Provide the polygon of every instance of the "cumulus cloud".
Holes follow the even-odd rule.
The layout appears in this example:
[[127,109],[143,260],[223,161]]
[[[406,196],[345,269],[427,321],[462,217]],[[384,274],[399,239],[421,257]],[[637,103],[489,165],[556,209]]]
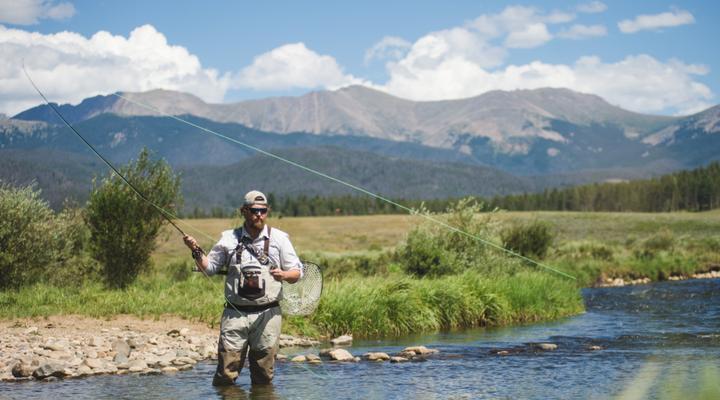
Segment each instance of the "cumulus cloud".
[[412,43],[402,38],[391,36],[384,37],[372,47],[366,51],[364,61],[366,65],[375,60],[398,59],[405,55],[408,49],[411,47]]
[[593,1],[588,3],[582,4],[577,7],[578,12],[587,13],[598,13],[603,12],[607,10],[607,6],[603,3],[599,1]]
[[504,38],[503,46],[509,48],[530,48],[537,47],[551,40],[553,36],[548,32],[547,24],[555,24],[569,22],[575,18],[574,14],[559,12],[544,14],[534,7],[520,6],[509,6],[498,14],[483,14],[472,21],[463,28],[472,32],[482,39],[488,41],[495,39]]
[[221,75],[214,69],[203,68],[198,58],[183,47],[168,44],[165,36],[149,24],[135,29],[126,37],[101,31],[88,38],[76,33],[66,32],[51,34],[34,33],[0,26],[0,58],[4,60],[0,69],[0,111],[11,115],[39,103],[37,95],[28,82],[22,71],[23,58],[29,73],[51,101],[76,103],[89,96],[111,93],[117,91],[144,91],[159,88],[190,92],[208,101],[222,101],[230,83],[229,75]]
[[332,89],[354,84],[363,84],[363,81],[343,72],[341,67],[332,56],[320,55],[306,47],[304,43],[295,43],[281,46],[259,56],[254,59],[253,63],[240,71],[233,80],[233,88],[261,90],[285,90],[295,88],[323,88]]
[[6,23],[20,25],[28,25],[38,23],[40,19],[53,19],[57,20],[72,17],[75,13],[75,8],[71,3],[65,2],[57,2],[53,0],[0,0],[0,23]]
[[650,15],[640,15],[632,20],[624,20],[618,23],[618,26],[621,32],[626,33],[634,33],[643,30],[654,30],[668,27],[672,27],[695,23],[694,17],[690,12],[683,10],[672,10],[674,11]]
[[592,25],[590,26],[578,24],[575,24],[568,29],[562,31],[557,34],[557,37],[561,38],[572,39],[578,40],[593,37],[598,37],[607,35],[607,28],[603,25]]
[[538,61],[523,65],[511,65],[492,71],[483,68],[467,59],[456,57],[439,61],[431,70],[418,65],[408,64],[400,71],[393,69],[407,60],[391,65],[389,82],[379,88],[397,96],[417,100],[433,100],[452,99],[475,96],[491,90],[533,89],[547,87],[562,87],[581,92],[597,94],[612,103],[627,109],[642,112],[672,112],[683,114],[709,107],[713,94],[709,88],[695,80],[695,76],[708,73],[706,67],[699,65],[686,64],[678,60],[660,61],[648,55],[629,56],[615,63],[606,63],[597,57],[583,57],[571,65],[545,63]]

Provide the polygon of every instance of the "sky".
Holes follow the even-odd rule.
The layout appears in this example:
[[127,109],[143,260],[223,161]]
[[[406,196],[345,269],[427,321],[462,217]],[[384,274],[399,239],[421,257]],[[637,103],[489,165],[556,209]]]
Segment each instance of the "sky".
[[275,96],[298,96],[316,90],[334,90],[354,84],[364,85],[408,100],[425,101],[465,98],[491,91],[560,87],[598,95],[609,102],[629,110],[648,114],[687,115],[720,103],[720,53],[715,42],[720,36],[720,1],[578,1],[373,1],[352,2],[330,1],[144,1],[0,0],[0,112],[10,116],[42,102],[23,73],[23,65],[51,102],[76,104],[88,97],[122,91],[145,91],[158,88],[188,92],[214,104]]

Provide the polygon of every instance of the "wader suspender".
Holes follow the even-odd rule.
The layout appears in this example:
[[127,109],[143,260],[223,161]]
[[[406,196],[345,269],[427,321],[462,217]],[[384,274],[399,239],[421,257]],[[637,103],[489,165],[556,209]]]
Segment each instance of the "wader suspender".
[[[246,250],[253,256],[263,265],[267,265],[269,261],[269,256],[268,258],[269,250],[269,246],[271,230],[271,226],[267,226],[267,235],[264,239],[264,245],[263,254],[258,254],[254,247],[245,243],[242,236],[239,239],[238,247],[236,249],[236,255],[238,251],[242,252],[242,248]],[[243,228],[241,232],[245,229]]]

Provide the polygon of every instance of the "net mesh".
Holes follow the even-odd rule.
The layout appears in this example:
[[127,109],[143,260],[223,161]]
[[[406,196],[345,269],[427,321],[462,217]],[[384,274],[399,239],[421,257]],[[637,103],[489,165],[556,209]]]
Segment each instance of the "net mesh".
[[318,265],[311,262],[303,261],[303,274],[302,278],[293,284],[283,281],[283,298],[280,302],[281,308],[284,314],[288,315],[301,316],[309,315],[313,313],[317,307],[321,298],[323,283],[322,271]]

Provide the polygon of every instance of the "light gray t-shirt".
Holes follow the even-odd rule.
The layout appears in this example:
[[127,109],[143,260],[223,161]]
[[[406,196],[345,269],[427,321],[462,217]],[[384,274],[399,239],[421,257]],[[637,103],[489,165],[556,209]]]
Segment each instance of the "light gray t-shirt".
[[[261,305],[282,299],[282,283],[275,280],[269,272],[271,268],[278,267],[286,271],[296,269],[302,271],[301,263],[286,233],[275,228],[271,228],[269,236],[267,224],[256,239],[252,240],[243,228],[223,232],[221,238],[208,254],[209,265],[206,271],[208,275],[216,274],[222,267],[227,266],[228,271],[225,284],[225,296],[228,301],[237,305]],[[243,239],[246,246],[252,246],[256,255],[264,254],[265,239],[269,237],[268,256],[269,262],[264,266],[245,246],[238,246]]]

